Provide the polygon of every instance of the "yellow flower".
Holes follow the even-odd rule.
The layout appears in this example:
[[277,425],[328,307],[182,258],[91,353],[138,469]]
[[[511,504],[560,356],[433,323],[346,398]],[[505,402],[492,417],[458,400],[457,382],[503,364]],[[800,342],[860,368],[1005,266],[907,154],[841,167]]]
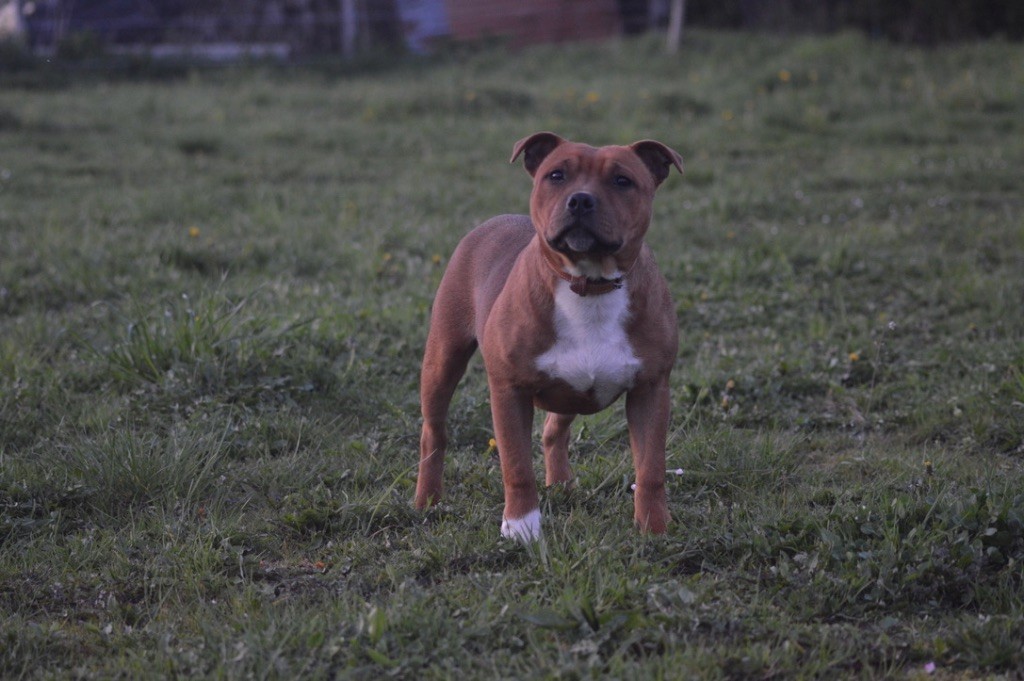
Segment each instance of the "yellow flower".
[[585,101],[589,104],[593,104],[599,101],[600,96],[597,92],[593,91],[589,91],[585,97]]
[[187,231],[189,238],[198,238],[200,235],[200,229],[196,226],[190,226]]
[[787,69],[783,69],[778,72],[778,77],[781,82],[786,83],[790,82],[792,75]]
[[859,361],[860,357],[860,356],[859,352],[851,352],[848,356],[849,360],[851,363]]
[[488,446],[492,449],[496,447],[497,443],[495,438],[490,438],[488,442]]
[[439,254],[434,254],[431,259],[433,263],[433,264],[437,265],[441,263],[442,261],[442,256]]
[[389,252],[385,252],[382,256],[382,260],[385,262],[389,262],[392,258],[393,257],[391,253]]
[[724,121],[732,121],[734,118],[734,112],[728,109],[722,112],[721,116]]

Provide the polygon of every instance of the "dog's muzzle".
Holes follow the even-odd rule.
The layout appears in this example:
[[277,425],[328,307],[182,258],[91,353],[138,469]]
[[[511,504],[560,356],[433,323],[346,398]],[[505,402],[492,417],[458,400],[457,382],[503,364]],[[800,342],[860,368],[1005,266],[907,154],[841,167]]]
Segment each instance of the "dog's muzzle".
[[598,198],[587,192],[575,192],[568,197],[565,204],[566,223],[564,227],[552,238],[548,242],[552,248],[567,255],[591,255],[602,256],[614,253],[623,245],[621,240],[613,242],[601,238],[592,228],[598,208]]
[[568,255],[588,255],[603,256],[613,254],[621,248],[623,242],[621,240],[612,242],[604,240],[596,234],[588,227],[575,222],[565,227],[554,237],[548,240],[548,244],[555,250]]

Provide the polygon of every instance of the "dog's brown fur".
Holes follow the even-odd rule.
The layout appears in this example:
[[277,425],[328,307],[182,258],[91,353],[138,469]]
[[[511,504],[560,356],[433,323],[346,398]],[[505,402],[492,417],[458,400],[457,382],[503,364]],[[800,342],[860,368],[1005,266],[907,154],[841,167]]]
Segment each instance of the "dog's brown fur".
[[[477,346],[481,348],[490,388],[492,413],[505,491],[504,534],[526,540],[539,532],[539,526],[525,531],[513,525],[539,508],[531,451],[532,418],[534,406],[548,411],[542,435],[547,485],[573,481],[568,459],[569,426],[576,414],[596,413],[625,391],[627,419],[636,475],[634,520],[642,531],[664,533],[669,519],[665,495],[665,450],[670,404],[668,379],[677,351],[676,317],[667,286],[644,239],[649,225],[654,193],[673,167],[683,171],[680,155],[658,142],[643,141],[627,146],[593,147],[566,141],[551,133],[539,133],[520,140],[513,148],[512,161],[521,156],[534,181],[529,216],[505,215],[491,219],[470,232],[456,248],[437,292],[422,366],[421,395],[423,422],[415,506],[422,509],[441,499],[443,462],[447,443],[445,422],[452,394]],[[568,330],[577,327],[621,339],[606,352],[586,334]],[[586,357],[565,343],[573,338],[584,338]],[[618,326],[604,318],[617,313]],[[587,385],[587,370],[597,377]]]

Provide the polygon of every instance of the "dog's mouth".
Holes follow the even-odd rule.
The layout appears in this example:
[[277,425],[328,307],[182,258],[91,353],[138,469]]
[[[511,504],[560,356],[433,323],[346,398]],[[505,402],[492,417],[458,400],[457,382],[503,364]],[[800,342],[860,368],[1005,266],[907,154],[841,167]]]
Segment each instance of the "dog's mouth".
[[552,238],[548,239],[548,244],[555,250],[569,256],[577,255],[598,256],[605,256],[613,254],[621,248],[623,243],[621,240],[613,242],[605,240],[586,227],[574,221],[568,225]]

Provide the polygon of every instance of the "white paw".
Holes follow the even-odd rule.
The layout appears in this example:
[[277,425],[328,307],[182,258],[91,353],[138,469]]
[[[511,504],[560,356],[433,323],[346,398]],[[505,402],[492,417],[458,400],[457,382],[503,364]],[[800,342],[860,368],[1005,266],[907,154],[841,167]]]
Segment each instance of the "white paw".
[[541,527],[541,514],[539,509],[534,509],[521,518],[515,519],[503,519],[501,526],[501,534],[503,538],[515,539],[523,543],[527,543],[538,541],[542,538]]

